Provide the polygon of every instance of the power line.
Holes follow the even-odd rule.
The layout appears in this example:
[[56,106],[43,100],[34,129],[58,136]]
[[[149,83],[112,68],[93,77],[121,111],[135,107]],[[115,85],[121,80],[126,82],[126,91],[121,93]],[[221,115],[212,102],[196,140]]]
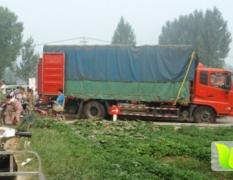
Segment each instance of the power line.
[[76,37],[78,38],[73,38],[69,39],[61,40],[50,42],[48,42],[37,44],[34,45],[37,46],[49,44],[57,43],[62,42],[75,40],[83,38],[84,37]]
[[89,37],[85,37],[88,39],[102,42],[111,43],[110,41],[102,40]]
[[[88,39],[101,42],[110,43],[111,45],[111,42],[110,41],[98,39],[89,37],[75,37],[77,38],[73,38],[61,40],[56,41],[48,42],[43,43],[35,44],[35,46],[45,45],[47,44],[51,44],[63,42],[76,40],[79,39],[83,39],[83,40],[79,42],[83,43],[83,45],[85,45],[89,42],[85,39]],[[232,54],[231,56],[225,57],[228,58],[233,58]]]
[[85,37],[82,38],[83,40],[79,42],[83,43],[83,45],[86,45],[88,42]]
[[52,44],[57,43],[69,41],[80,39],[82,39],[84,40],[80,42],[84,44],[84,45],[89,41],[85,40],[88,39],[101,42],[110,43],[112,43],[110,41],[102,40],[89,37],[79,37],[75,38],[67,39],[55,41],[42,43],[36,44],[34,45],[37,46],[49,44]]

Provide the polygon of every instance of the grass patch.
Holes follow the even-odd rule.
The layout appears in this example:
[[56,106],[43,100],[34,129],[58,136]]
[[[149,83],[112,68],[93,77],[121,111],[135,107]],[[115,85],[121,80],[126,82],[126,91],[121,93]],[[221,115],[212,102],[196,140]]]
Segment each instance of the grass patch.
[[195,127],[183,127],[175,131],[173,126],[156,126],[151,122],[133,121],[123,121],[113,122],[102,120],[98,121],[79,120],[73,125],[63,124],[49,119],[44,121],[37,121],[32,130],[33,136],[31,140],[31,149],[39,153],[42,159],[43,169],[48,180],[95,180],[119,180],[125,179],[130,180],[153,179],[176,180],[186,180],[231,179],[233,172],[212,172],[210,164],[210,146],[212,141],[230,141],[233,137],[233,127],[222,127],[211,129],[199,129]]

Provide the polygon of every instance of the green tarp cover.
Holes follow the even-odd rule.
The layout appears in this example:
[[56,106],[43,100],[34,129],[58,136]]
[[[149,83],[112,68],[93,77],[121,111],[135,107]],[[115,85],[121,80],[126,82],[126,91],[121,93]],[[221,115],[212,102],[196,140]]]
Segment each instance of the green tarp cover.
[[[98,99],[121,100],[129,100],[146,101],[150,102],[169,101],[174,101],[179,90],[182,82],[178,82],[156,83],[149,83],[127,82],[115,82],[93,81],[66,81],[66,94],[70,96],[81,98],[94,99]],[[182,103],[189,103],[189,89],[190,85],[189,81],[186,81],[183,89],[178,101]]]
[[[113,45],[101,46],[60,46],[44,46],[44,52],[65,52],[65,94],[78,98],[120,100],[127,100],[148,101],[152,102],[159,101],[174,101],[177,95],[189,64],[191,54],[193,50],[191,46],[179,45],[181,46],[141,46],[137,47]],[[191,65],[190,71],[187,77],[187,81],[179,98],[178,101],[187,103],[189,100],[189,81],[194,79],[195,71],[196,59],[194,59]]]
[[[153,46],[140,46],[136,47],[119,45],[91,46],[44,46],[44,52],[64,52],[66,60],[65,65],[65,80],[86,80],[93,81],[136,82],[173,82],[182,81],[183,79],[190,61],[190,57],[193,50],[191,46],[180,45],[178,46],[161,46],[157,45]],[[194,59],[188,75],[187,80],[194,80],[195,68],[196,59]]]

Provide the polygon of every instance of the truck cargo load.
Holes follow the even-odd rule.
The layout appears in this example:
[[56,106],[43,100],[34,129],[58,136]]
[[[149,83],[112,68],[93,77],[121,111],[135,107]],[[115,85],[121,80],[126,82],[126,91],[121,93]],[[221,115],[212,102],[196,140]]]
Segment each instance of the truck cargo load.
[[[44,46],[44,53],[59,52],[65,53],[65,93],[70,96],[79,98],[96,99],[130,100],[155,102],[168,101],[174,101],[180,88],[189,64],[191,54],[193,50],[191,46],[143,46],[137,47],[108,45],[110,46]],[[178,101],[180,102],[189,103],[189,95],[190,81],[194,80],[196,64],[196,59],[194,58],[185,83]]]

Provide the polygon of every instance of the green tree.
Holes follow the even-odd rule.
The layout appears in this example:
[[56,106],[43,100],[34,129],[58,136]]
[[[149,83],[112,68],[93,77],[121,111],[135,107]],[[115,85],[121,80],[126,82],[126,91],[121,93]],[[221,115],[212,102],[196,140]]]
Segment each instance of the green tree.
[[3,75],[6,68],[11,66],[16,60],[18,55],[19,55],[22,42],[22,37],[23,25],[22,23],[17,21],[17,16],[12,12],[6,8],[0,6],[0,77],[1,79]]
[[132,26],[129,23],[125,21],[123,17],[121,17],[116,29],[112,38],[112,44],[122,44],[135,46],[136,44],[136,38],[133,28],[132,30]]
[[27,41],[23,43],[23,46],[21,50],[21,54],[22,58],[20,63],[16,67],[16,73],[18,76],[18,77],[27,82],[28,80],[28,78],[33,77],[35,76],[36,68],[38,64],[38,61],[40,56],[37,52],[36,54],[34,49],[35,47],[33,38],[30,37]]
[[205,13],[201,11],[197,11],[197,10],[190,14],[185,16],[180,16],[178,20],[176,18],[173,22],[168,21],[165,26],[162,27],[162,33],[159,37],[159,44],[164,45],[185,44],[192,45],[195,50],[198,54],[201,62],[208,67],[224,67],[224,60],[227,56],[230,49],[229,46],[232,40],[231,38],[231,34],[228,30],[227,26],[227,22],[223,18],[221,13],[215,6],[213,10],[207,9]]

